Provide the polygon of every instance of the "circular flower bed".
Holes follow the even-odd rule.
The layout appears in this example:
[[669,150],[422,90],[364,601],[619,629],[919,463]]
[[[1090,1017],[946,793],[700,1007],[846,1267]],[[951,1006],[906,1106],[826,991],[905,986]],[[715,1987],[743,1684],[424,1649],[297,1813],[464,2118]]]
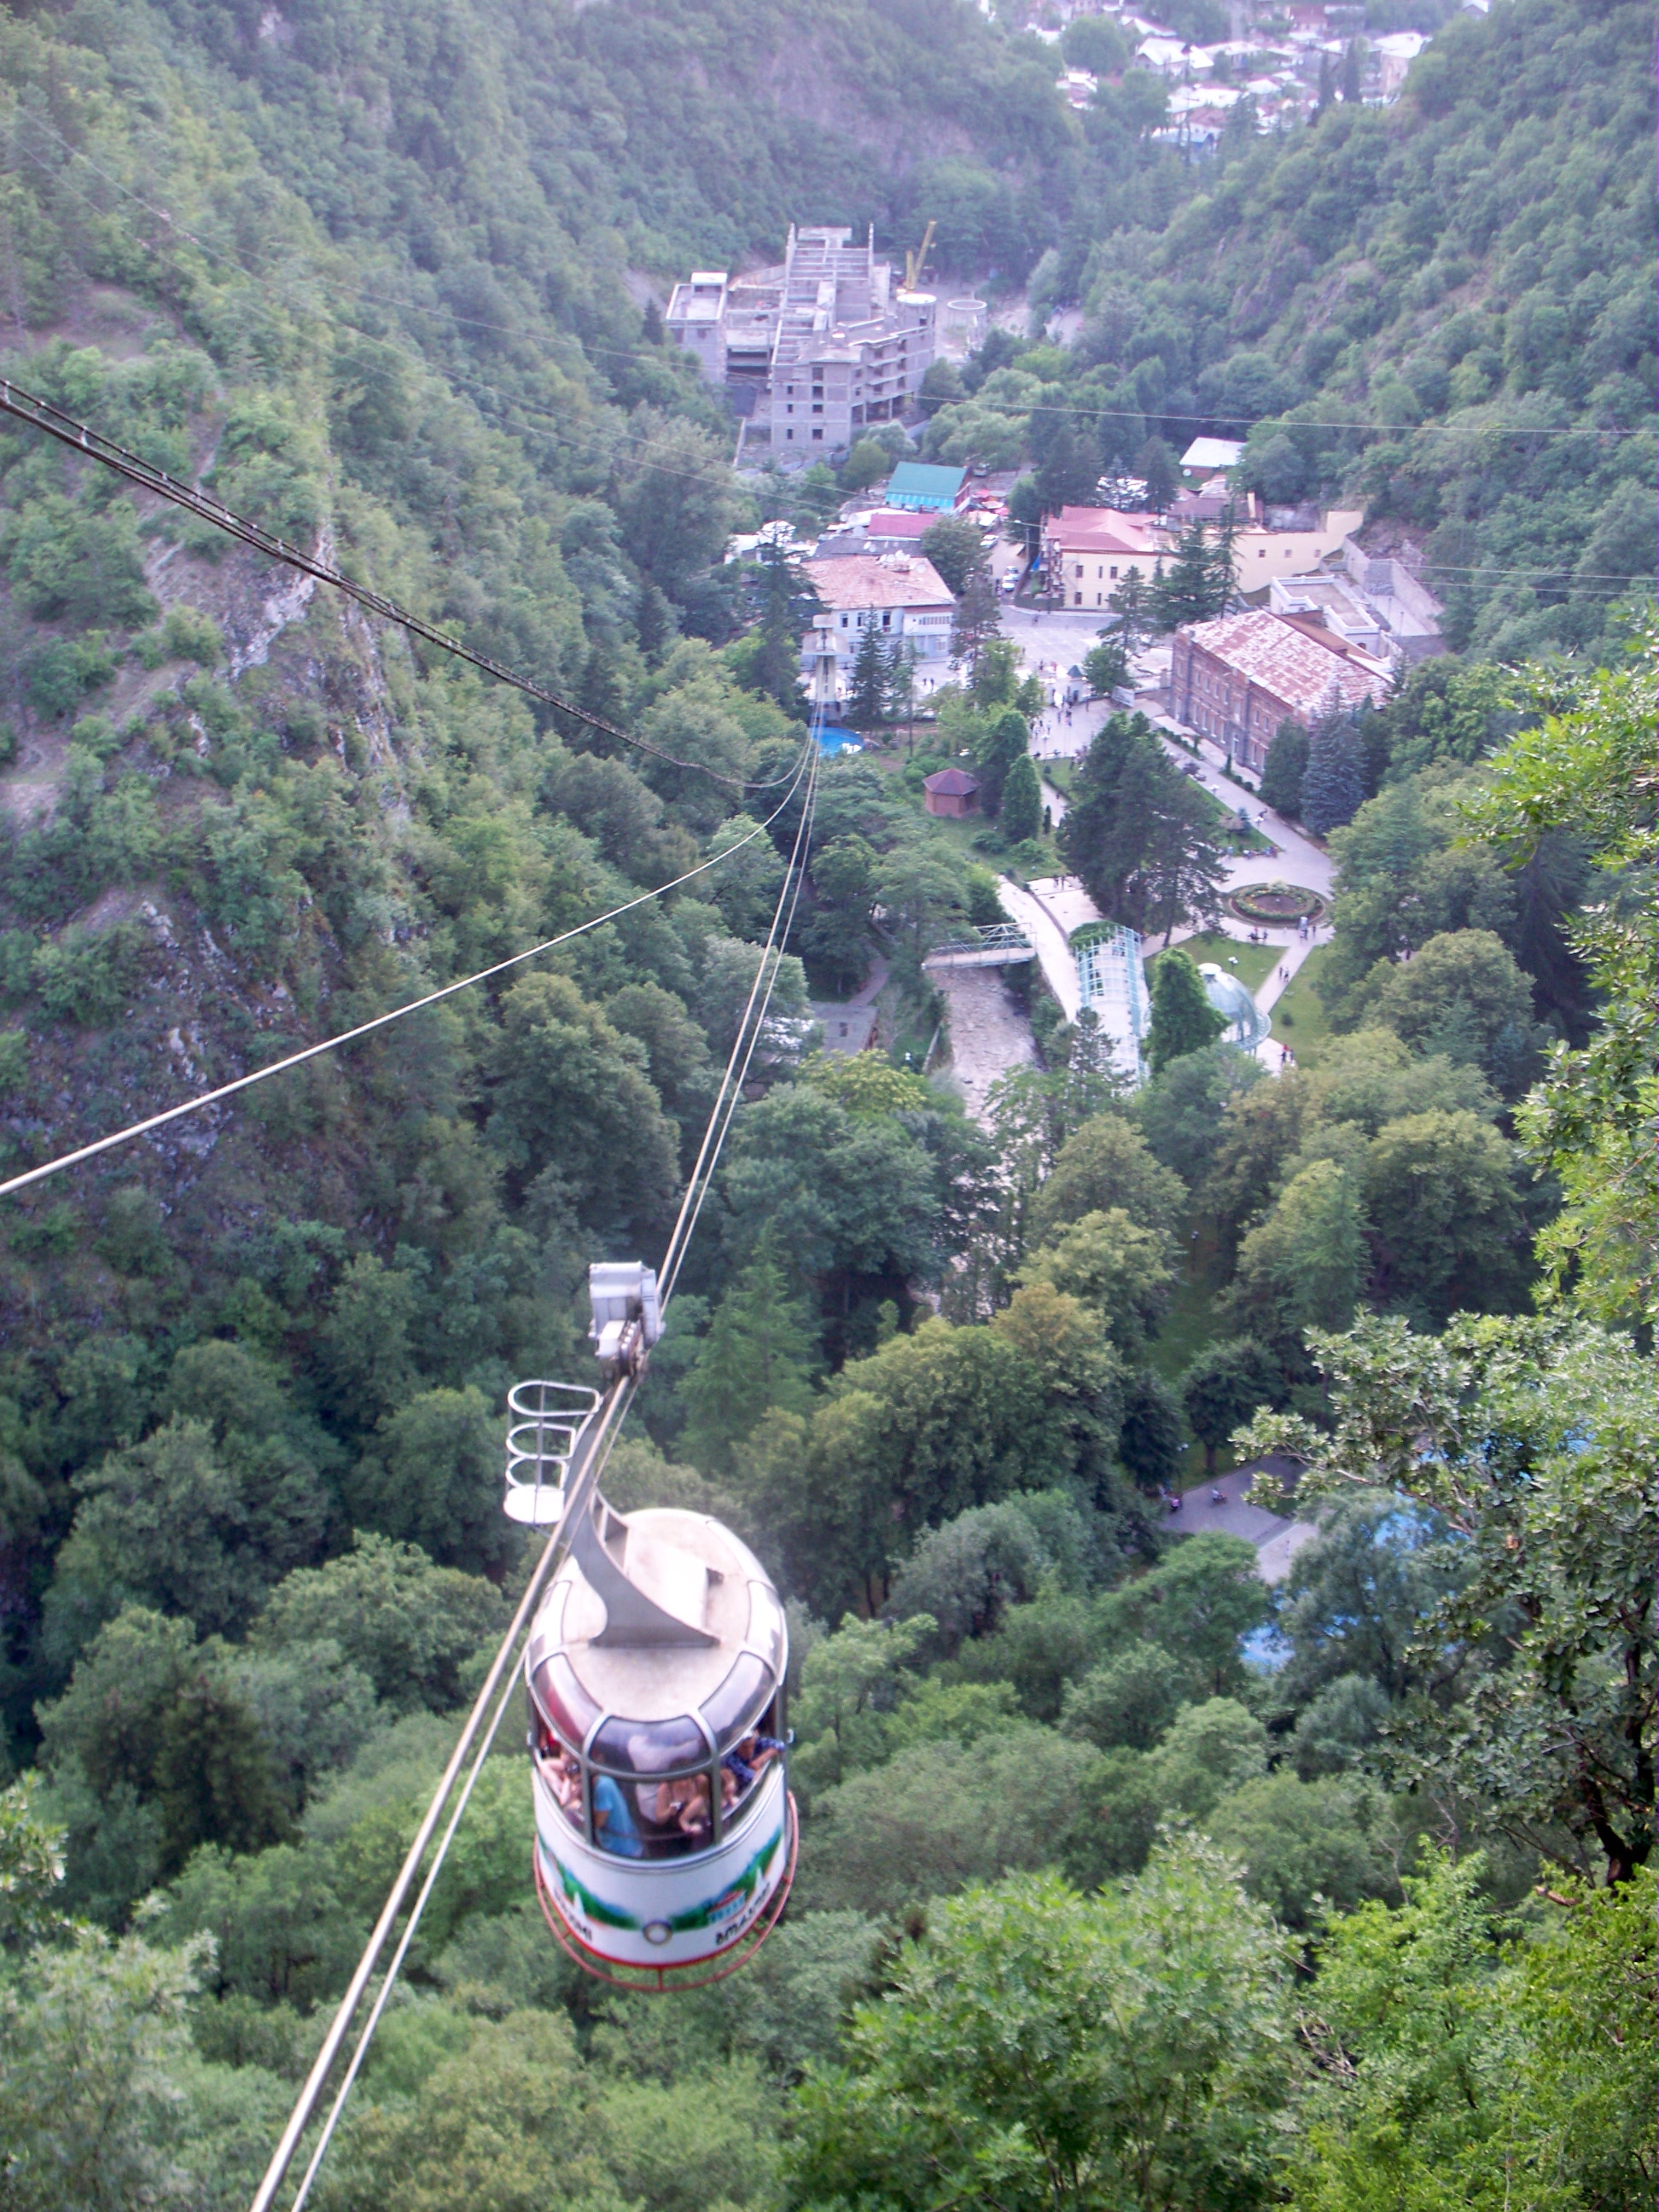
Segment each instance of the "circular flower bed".
[[1322,902],[1317,895],[1302,887],[1279,883],[1242,886],[1230,896],[1228,904],[1238,917],[1254,922],[1281,927],[1305,917],[1317,916],[1322,909]]

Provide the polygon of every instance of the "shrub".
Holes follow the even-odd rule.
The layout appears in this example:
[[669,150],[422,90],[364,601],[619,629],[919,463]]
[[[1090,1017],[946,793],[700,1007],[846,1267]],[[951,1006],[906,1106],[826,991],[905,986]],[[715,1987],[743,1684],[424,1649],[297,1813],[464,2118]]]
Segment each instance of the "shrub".
[[135,509],[123,498],[100,513],[82,508],[59,495],[28,501],[7,532],[7,567],[22,603],[34,616],[49,621],[65,617],[85,624],[100,619],[124,628],[134,627],[152,617],[155,605],[144,582]]
[[105,646],[103,632],[94,630],[79,638],[54,641],[40,648],[26,664],[25,689],[30,705],[42,716],[56,720],[71,712],[88,694],[106,685],[116,672],[117,659]]
[[167,657],[188,659],[210,668],[218,664],[224,657],[223,635],[211,617],[192,606],[178,605],[168,611],[161,628],[161,642]]
[[143,973],[146,947],[143,932],[137,924],[125,923],[99,933],[71,927],[58,939],[39,946],[31,961],[31,980],[48,1018],[88,1025],[106,1025],[116,1018]]
[[27,1075],[28,1059],[28,1036],[25,1030],[10,1030],[0,1032],[0,1096],[9,1096],[21,1087]]

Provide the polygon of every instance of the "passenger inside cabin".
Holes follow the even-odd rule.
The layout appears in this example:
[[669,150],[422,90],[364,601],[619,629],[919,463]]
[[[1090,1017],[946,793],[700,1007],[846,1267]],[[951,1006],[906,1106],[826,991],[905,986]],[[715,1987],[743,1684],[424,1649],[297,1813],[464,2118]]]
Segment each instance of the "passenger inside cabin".
[[622,1786],[612,1777],[595,1771],[592,1782],[595,1838],[602,1850],[623,1857],[638,1858],[645,1856],[645,1847]]
[[657,1787],[648,1815],[660,1826],[676,1830],[696,1849],[708,1840],[712,1833],[711,1795],[708,1774],[701,1772],[661,1783]]
[[746,1795],[768,1763],[785,1749],[780,1740],[757,1731],[744,1737],[724,1755],[721,1762],[723,1777],[734,1784],[731,1802],[738,1796]]
[[554,1772],[550,1778],[556,1798],[573,1825],[580,1826],[582,1814],[580,1771],[579,1763],[574,1756],[565,1753],[556,1761]]
[[583,1820],[580,1762],[544,1729],[541,1731],[537,1747],[537,1764],[559,1807],[574,1826],[580,1827]]

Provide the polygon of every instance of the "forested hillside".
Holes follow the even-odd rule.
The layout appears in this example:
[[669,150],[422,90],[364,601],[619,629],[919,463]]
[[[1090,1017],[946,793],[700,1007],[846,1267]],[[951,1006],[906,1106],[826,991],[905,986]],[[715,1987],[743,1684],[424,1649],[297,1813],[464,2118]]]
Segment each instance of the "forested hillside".
[[[1018,981],[1040,1059],[973,1119],[918,1066],[943,1012],[921,966],[929,949],[1000,917],[988,850],[1006,866],[1037,841],[977,846],[921,810],[925,771],[969,752],[993,781],[1024,758],[1035,688],[988,642],[910,747],[824,762],[774,1022],[607,1491],[719,1513],[757,1547],[791,1602],[793,1777],[805,1819],[790,1914],[752,1969],[676,2006],[601,1990],[552,1948],[529,1892],[528,1785],[518,1747],[489,1760],[324,2178],[330,2208],[1145,2207],[1145,2212],[1447,2203],[1617,2212],[1651,2200],[1654,1314],[1651,636],[1624,580],[1651,570],[1648,30],[1632,10],[1503,0],[1452,22],[1395,108],[1334,106],[1287,142],[1239,134],[1198,165],[1149,137],[1164,96],[1149,76],[1105,82],[1079,118],[1057,99],[1053,52],[960,0],[15,9],[0,21],[0,319],[3,371],[642,743],[532,702],[9,422],[0,433],[0,1176],[335,1033],[720,860],[673,892],[438,1007],[9,1200],[0,1213],[0,2207],[246,2202],[527,1570],[501,1508],[501,1405],[524,1374],[587,1376],[586,1270],[598,1258],[659,1255],[727,1055],[801,817],[794,585],[783,565],[725,563],[733,530],[832,511],[834,472],[729,467],[733,428],[646,302],[691,264],[776,253],[789,220],[872,222],[890,250],[937,222],[951,276],[1086,309],[1077,347],[995,337],[929,392],[930,451],[1030,468],[1038,504],[1206,427],[1250,431],[1246,474],[1273,498],[1350,495],[1416,537],[1444,585],[1463,658],[1428,664],[1344,746],[1334,939],[1301,1002],[1298,1066],[1176,1030],[1177,982],[1144,1090],[1128,1096],[1086,1024]],[[1243,1540],[1172,1528],[1166,1492],[1233,1454],[1282,1450],[1318,1523],[1286,1583],[1270,1590]],[[1178,781],[1148,730],[1115,718],[1080,769],[1070,863],[1093,882],[1135,778]],[[817,1054],[800,1018],[870,975],[890,1053]]]
[[[1188,172],[1166,217],[1116,198],[1087,202],[1036,278],[1043,297],[1079,294],[1089,317],[1073,352],[1040,351],[988,377],[969,402],[945,407],[929,435],[942,457],[994,450],[1000,465],[1036,455],[1036,496],[1085,498],[1101,467],[1135,469],[1154,436],[1179,452],[1200,428],[1249,440],[1241,481],[1277,504],[1317,497],[1359,507],[1422,547],[1424,579],[1447,604],[1449,641],[1504,660],[1556,648],[1595,650],[1619,603],[1645,590],[1654,573],[1654,338],[1647,303],[1654,261],[1653,88],[1642,11],[1522,1],[1449,26],[1417,62],[1398,105],[1384,111],[1337,104],[1290,146],[1230,130],[1207,172]],[[1122,118],[1111,100],[1086,118],[1103,159],[1122,141]]]

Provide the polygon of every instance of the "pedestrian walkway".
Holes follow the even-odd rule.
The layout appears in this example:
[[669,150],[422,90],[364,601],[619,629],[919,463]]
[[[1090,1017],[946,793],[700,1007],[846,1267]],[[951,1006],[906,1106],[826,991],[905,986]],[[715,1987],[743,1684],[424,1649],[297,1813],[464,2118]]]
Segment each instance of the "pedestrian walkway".
[[[1227,865],[1223,881],[1224,894],[1255,884],[1290,881],[1330,904],[1335,870],[1330,854],[1223,773],[1224,756],[1210,739],[1199,736],[1197,757],[1178,742],[1164,716],[1155,720],[1155,732],[1171,760],[1194,777],[1231,814],[1242,807],[1273,849],[1237,857]],[[1047,979],[1070,1020],[1075,1018],[1079,996],[1070,932],[1099,915],[1084,892],[1050,878],[1024,888],[1005,879],[1002,888],[1004,907],[1030,936]],[[1108,700],[1084,700],[1070,711],[1052,706],[1035,720],[1029,750],[1039,767],[1048,758],[1081,758],[1103,720],[1115,709]],[[1328,927],[1301,938],[1295,928],[1258,928],[1254,941],[1269,944],[1279,956],[1268,976],[1252,996],[1259,1012],[1270,1014],[1310,953],[1331,937]],[[1037,673],[1051,693],[1069,688],[1054,657],[1069,641],[1033,620],[1018,641],[1025,673]],[[1040,790],[1053,827],[1057,830],[1068,810],[1065,795],[1044,778]],[[1242,942],[1251,940],[1253,927],[1224,909],[1218,921],[1221,933]],[[1282,1046],[1269,1036],[1255,1048],[1264,1066],[1276,1071],[1285,1062]],[[1176,945],[1202,932],[1188,926],[1174,931],[1168,941]]]
[[[1288,988],[1291,980],[1315,947],[1316,935],[1311,932],[1306,939],[1298,939],[1292,932],[1290,942],[1284,948],[1282,959],[1254,994],[1254,1002],[1260,1012],[1270,1012]],[[1268,941],[1276,941],[1276,932]]]
[[999,882],[999,894],[1006,913],[1020,926],[1034,946],[1045,978],[1068,1021],[1075,1021],[1081,1004],[1079,981],[1067,930],[1045,899],[1006,875]]
[[[1253,995],[1255,1004],[1261,1013],[1270,1014],[1287,989],[1297,971],[1321,940],[1318,933],[1311,930],[1304,940],[1291,931],[1276,966]],[[1280,1042],[1267,1035],[1255,1048],[1255,1056],[1270,1070],[1278,1071],[1287,1064],[1287,1054]],[[1268,942],[1277,945],[1279,933],[1268,933]]]
[[888,979],[888,964],[884,956],[877,954],[864,982],[852,996],[842,1001],[811,1001],[808,1011],[811,1018],[823,1025],[825,1048],[827,1052],[855,1054],[872,1047],[878,1018],[875,1003]]

